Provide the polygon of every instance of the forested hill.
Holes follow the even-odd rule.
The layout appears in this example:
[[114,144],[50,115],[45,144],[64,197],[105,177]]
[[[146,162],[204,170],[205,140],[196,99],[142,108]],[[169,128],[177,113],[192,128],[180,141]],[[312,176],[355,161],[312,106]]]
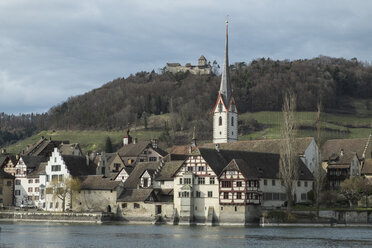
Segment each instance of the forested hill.
[[[210,117],[209,113],[215,102],[218,92],[220,77],[215,75],[207,76],[192,75],[188,73],[179,73],[175,75],[166,72],[159,74],[152,72],[140,72],[125,78],[119,78],[87,93],[79,96],[72,97],[63,103],[53,107],[46,114],[16,116],[0,115],[0,146],[13,138],[8,135],[14,135],[17,131],[19,136],[26,135],[33,131],[48,129],[97,129],[112,130],[125,128],[129,125],[145,125],[149,115],[156,115],[164,113],[172,113],[171,123],[164,123],[174,130],[187,130],[196,124],[201,132],[210,130]],[[347,100],[354,98],[372,98],[372,66],[360,62],[355,59],[349,60],[321,56],[310,60],[278,61],[263,59],[254,60],[248,64],[243,62],[231,65],[231,81],[239,111],[243,113],[249,111],[261,111],[266,110],[281,111],[283,94],[291,87],[297,94],[297,105],[299,111],[312,111],[316,109],[317,102],[320,98],[326,111],[353,113],[353,108]],[[2,136],[2,132],[6,134],[7,139]]]

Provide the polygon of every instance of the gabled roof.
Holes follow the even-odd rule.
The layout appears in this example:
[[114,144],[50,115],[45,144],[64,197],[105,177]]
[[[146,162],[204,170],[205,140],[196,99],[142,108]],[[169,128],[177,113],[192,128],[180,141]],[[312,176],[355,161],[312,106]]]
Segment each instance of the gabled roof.
[[153,192],[154,190],[150,188],[151,189],[145,188],[147,189],[128,189],[124,190],[124,191],[117,200],[117,202],[142,202],[149,201],[151,197],[155,197],[154,193]]
[[29,174],[26,176],[29,178],[37,178],[41,175],[45,175],[46,174],[45,170],[47,163],[48,162],[41,162],[38,167]]
[[0,169],[2,165],[3,166],[4,163],[7,159],[8,161],[8,155],[0,155]]
[[172,161],[184,161],[188,156],[185,154],[173,154],[171,153],[169,154],[163,158],[163,161],[169,162]]
[[[228,143],[220,144],[220,149],[227,150],[246,151],[271,153],[280,154],[281,139],[265,139],[261,140],[246,140]],[[312,137],[306,137],[302,138],[295,138],[295,145],[296,153],[300,155],[304,154],[304,153],[309,146],[313,139]],[[216,144],[208,143],[201,146],[207,148],[214,148]]]
[[88,175],[82,181],[80,189],[83,190],[113,190],[119,186],[120,186],[121,182],[119,181],[114,181],[101,175]]
[[137,164],[134,168],[132,172],[124,183],[124,187],[127,188],[137,188],[140,182],[140,178],[146,169],[147,170],[155,170],[159,167],[160,163],[158,160],[157,162],[141,163]]
[[76,155],[72,153],[75,151],[73,150],[78,149],[82,155],[82,152],[79,144],[78,143],[68,144],[63,143],[59,146],[59,150],[62,155]]
[[170,154],[179,155],[188,155],[190,150],[190,145],[176,145],[171,148]]
[[162,168],[158,175],[156,176],[155,180],[159,181],[172,180],[173,180],[173,176],[182,165],[183,164],[183,160],[178,160],[180,161],[175,161],[165,162],[165,163]]
[[[50,139],[42,138],[39,141],[32,145],[27,148],[22,154],[22,155],[29,156],[49,156],[52,151],[53,151],[55,147],[59,147],[62,142],[63,144],[63,141],[55,141]],[[68,141],[65,141],[65,143],[68,143]]]
[[167,152],[158,147],[154,148],[152,148],[153,150],[163,157],[167,156],[169,154]]
[[41,163],[43,162],[47,162],[49,158],[42,156],[21,156],[22,159],[28,170],[29,169],[34,169],[38,168]]
[[364,163],[361,173],[363,175],[371,175],[372,173],[372,160],[370,157],[368,160],[367,158],[364,162]]
[[73,177],[76,177],[86,175],[94,175],[95,173],[95,169],[96,169],[93,163],[89,160],[89,164],[87,166],[87,160],[86,158],[81,156],[67,155],[62,155],[63,160],[65,163],[70,173]]
[[12,175],[6,172],[1,168],[0,169],[0,178],[5,179],[13,179],[16,178]]
[[[343,150],[344,156],[349,154],[352,153],[357,153],[358,158],[362,158],[367,145],[368,144],[368,148],[370,151],[371,147],[371,142],[368,143],[369,140],[368,138],[359,139],[361,138],[357,139],[339,139],[327,140],[323,145],[321,149],[322,151],[322,156],[323,160],[327,160],[331,157],[335,155],[339,155],[341,152],[341,150]],[[366,153],[367,157],[371,157],[369,153]]]
[[116,152],[122,157],[136,157],[140,155],[147,147],[151,145],[151,143],[146,141],[141,141],[135,144],[132,143],[132,144],[125,145]]

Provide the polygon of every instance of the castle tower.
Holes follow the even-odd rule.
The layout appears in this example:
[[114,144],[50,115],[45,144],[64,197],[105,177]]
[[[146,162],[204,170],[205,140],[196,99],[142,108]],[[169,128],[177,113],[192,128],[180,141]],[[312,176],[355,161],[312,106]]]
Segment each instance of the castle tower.
[[226,33],[225,56],[223,70],[222,72],[220,88],[217,100],[214,108],[212,112],[213,114],[213,143],[221,143],[236,142],[238,135],[238,114],[235,102],[231,88],[229,71],[228,52],[228,21],[226,21]]

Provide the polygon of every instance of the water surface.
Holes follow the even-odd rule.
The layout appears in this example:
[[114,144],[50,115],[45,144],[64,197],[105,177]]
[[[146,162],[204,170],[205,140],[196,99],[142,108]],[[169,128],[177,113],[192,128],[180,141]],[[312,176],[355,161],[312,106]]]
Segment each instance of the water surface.
[[62,247],[202,247],[274,247],[278,248],[301,247],[372,247],[372,228],[294,228],[224,227],[210,227],[198,226],[194,227],[180,226],[128,225],[107,224],[97,225],[41,223],[0,223],[0,248],[43,247],[57,248]]

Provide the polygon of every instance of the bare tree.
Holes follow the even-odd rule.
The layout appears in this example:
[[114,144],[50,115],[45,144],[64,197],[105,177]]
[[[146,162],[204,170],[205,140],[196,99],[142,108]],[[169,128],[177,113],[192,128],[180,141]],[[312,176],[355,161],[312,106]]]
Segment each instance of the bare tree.
[[318,147],[317,157],[315,162],[313,174],[314,178],[314,188],[313,186],[315,205],[316,207],[317,217],[319,217],[319,212],[321,196],[322,191],[324,187],[326,175],[326,172],[322,165],[322,160],[320,151],[320,147],[321,147],[323,143],[322,130],[322,120],[321,122],[322,106],[320,101],[318,104],[317,110],[318,108],[315,123],[317,134],[315,135],[317,135],[316,139]]
[[292,208],[294,200],[293,197],[295,184],[298,178],[298,157],[295,150],[295,140],[297,128],[296,123],[295,115],[296,103],[296,99],[295,94],[291,91],[289,91],[284,98],[282,110],[283,114],[283,122],[281,128],[281,137],[282,137],[280,153],[280,176],[283,181],[286,192],[287,198],[287,212],[290,212]]
[[61,182],[56,181],[58,180],[52,181],[53,195],[53,199],[59,198],[62,202],[62,211],[65,212],[65,204],[67,199],[71,200],[70,201],[70,209],[72,209],[72,201],[74,197],[74,193],[80,190],[80,180],[76,178],[66,178]]

